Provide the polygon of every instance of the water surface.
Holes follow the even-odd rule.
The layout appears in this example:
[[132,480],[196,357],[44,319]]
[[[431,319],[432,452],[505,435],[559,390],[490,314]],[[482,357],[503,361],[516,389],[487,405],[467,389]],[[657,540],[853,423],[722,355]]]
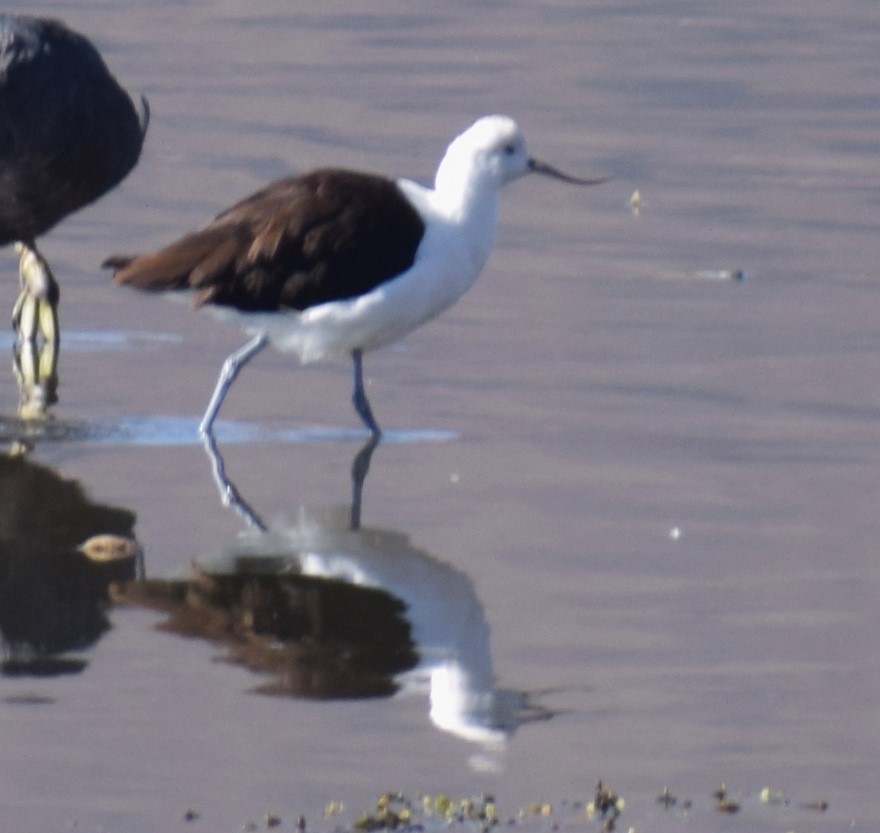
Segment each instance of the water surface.
[[[880,827],[877,517],[880,342],[877,254],[880,22],[872,0],[625,4],[596,2],[285,2],[93,3],[71,0],[33,6],[92,34],[121,80],[149,96],[154,117],[142,162],[119,190],[48,235],[44,247],[63,283],[60,385],[54,425],[32,437],[28,476],[100,508],[132,514],[147,578],[166,594],[191,582],[222,594],[238,552],[266,556],[294,610],[332,611],[336,590],[310,597],[318,578],[360,589],[369,610],[409,611],[391,630],[403,646],[390,694],[356,697],[254,693],[271,679],[258,663],[229,662],[230,642],[174,629],[154,599],[94,603],[109,627],[57,655],[52,674],[6,672],[0,679],[0,804],[15,830],[188,830],[183,813],[195,808],[204,829],[232,830],[277,811],[288,830],[301,812],[317,830],[327,801],[345,801],[344,825],[385,790],[496,795],[505,816],[534,801],[588,801],[599,777],[626,799],[622,829],[868,831]],[[365,363],[374,407],[393,437],[373,454],[357,532],[346,531],[352,462],[364,438],[348,403],[349,366],[299,367],[269,351],[247,368],[224,404],[220,437],[228,476],[270,530],[261,545],[240,514],[222,505],[195,430],[223,358],[246,337],[186,308],[112,287],[96,267],[107,254],[157,247],[274,177],[326,163],[429,179],[449,139],[483,112],[509,112],[524,125],[534,154],[575,173],[613,176],[605,187],[578,190],[535,177],[505,191],[497,248],[475,289],[445,316]],[[14,489],[4,509],[5,547],[16,554],[26,529],[45,528],[48,498]],[[13,418],[18,394],[12,372],[0,376],[0,413]],[[742,809],[732,816],[714,812],[712,792],[722,782]],[[15,259],[6,251],[0,308],[12,308]],[[573,809],[562,825],[600,829]],[[654,801],[665,785],[680,801],[668,810]],[[761,789],[781,790],[788,803],[762,804]],[[746,270],[746,281],[711,279],[720,270]],[[643,202],[638,217],[628,207],[636,188]]]

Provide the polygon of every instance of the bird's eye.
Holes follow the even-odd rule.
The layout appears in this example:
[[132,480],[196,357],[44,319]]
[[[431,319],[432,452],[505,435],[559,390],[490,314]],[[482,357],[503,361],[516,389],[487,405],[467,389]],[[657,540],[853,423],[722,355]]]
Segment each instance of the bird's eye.
[[510,143],[504,146],[504,153],[510,156],[514,155],[516,151],[516,147],[514,143]]

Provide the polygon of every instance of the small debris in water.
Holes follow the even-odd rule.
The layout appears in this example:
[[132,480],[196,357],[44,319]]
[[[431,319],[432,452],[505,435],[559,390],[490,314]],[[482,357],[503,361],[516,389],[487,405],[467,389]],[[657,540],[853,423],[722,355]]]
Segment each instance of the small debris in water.
[[392,830],[411,830],[412,813],[410,803],[401,792],[395,793],[385,793],[377,799],[376,808],[372,814],[363,814],[355,823],[355,828],[363,831]]
[[691,273],[693,277],[704,280],[742,282],[748,278],[748,274],[745,270],[739,269],[718,269],[714,270],[699,270]]
[[631,213],[636,216],[640,214],[642,205],[642,201],[639,189],[636,189],[631,196],[629,204]]
[[669,531],[669,538],[674,541],[679,540],[682,536],[681,528],[677,526],[673,526]]
[[663,804],[666,809],[677,804],[677,798],[670,793],[668,786],[664,786],[663,790],[657,798],[657,802]]
[[422,797],[422,805],[424,814],[429,817],[436,816],[444,818],[452,814],[454,806],[451,798],[445,794],[438,794],[434,796],[426,795]]
[[188,822],[192,822],[198,820],[200,816],[199,812],[191,808],[189,808],[184,812],[183,817],[184,821]]
[[768,787],[764,787],[761,791],[760,796],[761,803],[779,805],[789,803],[782,790]]
[[722,813],[731,814],[737,813],[740,809],[739,804],[731,799],[728,798],[726,786],[722,784],[712,793],[716,801],[715,810]]
[[622,813],[625,806],[624,800],[608,787],[600,780],[597,784],[594,801],[587,805],[586,812],[588,818],[597,813],[604,821],[602,828],[603,833],[610,833],[615,830],[617,820]]
[[[338,816],[344,809],[342,800],[333,800],[325,806],[325,818],[338,817],[327,827],[317,828],[319,833],[439,833],[444,830],[454,833],[500,833],[496,828],[517,828],[540,833],[556,833],[581,829],[583,833],[615,833],[627,803],[614,791],[600,780],[591,801],[564,799],[554,802],[538,799],[521,804],[517,813],[503,816],[492,794],[484,794],[463,798],[456,798],[444,793],[422,794],[410,797],[399,791],[387,792],[377,797],[374,810],[362,814],[358,819],[339,820]],[[765,787],[760,792],[760,802],[776,808],[798,808],[805,811],[826,812],[829,802],[822,800],[803,802],[792,801],[780,789]],[[731,815],[743,812],[757,796],[751,796],[741,802],[731,797],[723,782],[712,793],[712,806],[715,812]],[[654,799],[671,813],[686,820],[694,802],[675,794],[667,785]],[[242,829],[247,831],[276,828],[286,829],[279,816],[266,812],[264,824],[250,820]],[[305,816],[299,816],[295,825],[296,833],[306,833]],[[598,822],[597,826],[584,827],[584,819]],[[186,820],[196,820],[200,815],[194,811]],[[636,827],[628,827],[629,833],[634,833]]]
[[324,818],[331,818],[344,810],[344,805],[342,801],[332,800],[324,807]]

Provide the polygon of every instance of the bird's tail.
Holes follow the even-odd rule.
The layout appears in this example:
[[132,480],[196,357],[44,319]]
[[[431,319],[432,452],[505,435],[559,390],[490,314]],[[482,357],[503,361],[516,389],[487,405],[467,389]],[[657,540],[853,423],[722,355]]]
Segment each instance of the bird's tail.
[[113,269],[115,282],[145,291],[192,290],[208,290],[219,276],[225,274],[234,265],[236,252],[234,241],[226,236],[223,231],[211,227],[190,234],[158,252],[141,255],[112,255],[102,262],[102,268]]

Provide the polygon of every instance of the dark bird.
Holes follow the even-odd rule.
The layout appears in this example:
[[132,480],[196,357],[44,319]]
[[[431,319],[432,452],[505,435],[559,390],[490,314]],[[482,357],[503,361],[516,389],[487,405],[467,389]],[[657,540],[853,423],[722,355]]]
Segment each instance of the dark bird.
[[15,242],[20,255],[21,292],[14,309],[13,322],[21,338],[33,340],[40,331],[47,341],[58,340],[57,304],[60,292],[49,265],[36,248],[36,240],[69,214],[89,204],[117,185],[133,168],[139,159],[149,119],[147,99],[140,98],[140,110],[114,78],[92,43],[57,20],[0,13],[0,246]]
[[532,171],[577,184],[596,184],[605,180],[574,178],[528,156],[522,131],[510,117],[484,116],[453,141],[440,164],[433,189],[411,181],[330,168],[273,183],[218,215],[211,223],[152,255],[110,257],[103,265],[115,269],[117,282],[147,291],[192,290],[196,303],[237,319],[254,338],[227,358],[199,430],[207,436],[225,395],[243,365],[270,341],[279,351],[295,353],[302,363],[351,355],[354,367],[353,407],[376,440],[381,434],[363,386],[362,354],[396,340],[449,307],[472,285],[484,266],[494,242],[500,186]]

